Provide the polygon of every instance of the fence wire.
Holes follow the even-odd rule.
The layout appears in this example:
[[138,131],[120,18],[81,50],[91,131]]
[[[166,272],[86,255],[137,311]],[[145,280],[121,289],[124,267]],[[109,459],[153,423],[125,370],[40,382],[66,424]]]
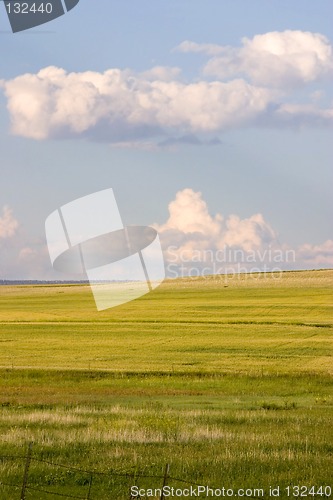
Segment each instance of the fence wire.
[[[94,476],[102,476],[110,478],[114,477],[133,478],[133,485],[137,486],[137,482],[141,479],[151,479],[163,481],[163,485],[159,488],[152,489],[161,489],[162,493],[160,498],[164,498],[163,493],[163,486],[170,485],[166,483],[175,482],[194,487],[198,487],[203,485],[190,480],[169,475],[169,464],[166,464],[165,473],[161,475],[145,474],[141,474],[136,471],[128,472],[121,472],[112,469],[108,471],[103,471],[83,469],[74,466],[42,459],[32,456],[30,447],[30,452],[26,456],[18,455],[4,455],[0,456],[0,460],[19,460],[26,461],[25,466],[25,473],[27,473],[29,468],[30,463],[35,462],[45,464],[55,468],[62,468],[68,471],[79,473],[90,477],[90,481],[85,485],[89,488],[86,496],[78,496],[67,493],[61,493],[30,485],[28,481],[28,475],[23,480],[23,486],[0,480],[0,485],[17,491],[21,489],[21,500],[26,500],[26,493],[35,492],[56,496],[69,499],[86,500],[93,500],[91,493],[91,488]],[[205,485],[206,489],[216,490],[220,490],[221,488],[209,485]],[[134,496],[129,493],[129,499],[138,499],[142,497]],[[256,499],[260,497],[247,495],[246,498]]]

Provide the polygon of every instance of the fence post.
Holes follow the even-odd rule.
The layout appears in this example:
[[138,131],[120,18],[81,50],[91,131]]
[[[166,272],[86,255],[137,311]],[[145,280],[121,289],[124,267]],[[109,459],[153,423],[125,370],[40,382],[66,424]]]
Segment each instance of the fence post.
[[131,486],[136,486],[137,480],[137,468],[135,468],[133,476],[133,480],[131,484],[131,476],[129,476],[130,478],[130,482],[129,486],[130,492],[130,500],[136,499],[138,498],[142,498],[139,496],[133,496],[131,492]]
[[90,496],[93,479],[93,477],[91,474],[90,478],[88,491],[87,495],[86,500],[90,500]]
[[163,481],[163,485],[162,487],[160,500],[164,500],[164,488],[166,485],[167,484],[167,480],[169,472],[169,468],[170,468],[169,464],[166,464],[164,476]]
[[21,500],[25,500],[25,494],[27,486],[28,477],[30,464],[32,455],[32,450],[33,442],[29,442],[28,449],[26,459],[24,472],[22,485],[21,494]]

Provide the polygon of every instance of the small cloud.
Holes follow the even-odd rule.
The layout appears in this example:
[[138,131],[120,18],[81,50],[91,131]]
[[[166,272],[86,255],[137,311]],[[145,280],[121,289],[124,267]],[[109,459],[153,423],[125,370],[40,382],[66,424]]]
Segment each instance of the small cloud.
[[333,75],[333,54],[332,47],[327,38],[321,34],[308,32],[287,30],[283,32],[271,32],[254,36],[252,39],[243,38],[241,48],[228,47],[220,48],[221,53],[209,60],[204,69],[205,74],[216,76],[222,79],[245,75],[253,84],[281,88],[298,87]]
[[203,144],[203,142],[199,138],[194,135],[189,134],[179,137],[171,137],[160,142],[159,145],[161,147],[169,147],[171,148],[176,147],[180,145],[185,145],[198,146]]
[[213,56],[220,54],[225,52],[226,48],[220,45],[216,44],[202,43],[202,44],[191,41],[186,40],[172,50],[175,51],[185,53],[201,53]]
[[220,145],[223,143],[221,139],[218,137],[215,137],[211,138],[208,142],[208,144],[213,146]]
[[145,80],[152,81],[173,81],[178,78],[181,73],[181,69],[177,67],[156,66],[145,72],[140,73],[140,77]]
[[303,127],[306,125],[329,126],[333,125],[333,108],[325,109],[321,109],[312,104],[296,104],[286,103],[277,108],[275,115],[271,119],[278,119],[278,121],[281,125],[285,124]]
[[30,247],[23,247],[19,252],[18,259],[23,262],[28,262],[35,258],[38,254],[38,252],[34,249]]
[[324,91],[320,90],[316,90],[310,94],[310,98],[313,103],[318,103],[324,99],[325,95]]
[[298,257],[309,265],[317,267],[326,267],[328,266],[333,267],[333,240],[328,240],[322,244],[318,245],[305,244],[298,248]]
[[180,137],[171,137],[167,139],[160,142],[159,145],[161,147],[168,147],[172,148],[181,145],[200,146],[211,145],[209,146],[221,145],[222,141],[218,137],[214,137],[210,139],[200,139],[196,136],[192,134],[188,134]]
[[18,222],[13,215],[12,211],[8,206],[4,206],[2,211],[2,215],[0,215],[0,239],[2,238],[3,239],[10,238],[14,236],[19,226]]
[[118,142],[112,142],[109,146],[115,149],[135,149],[143,151],[154,151],[158,150],[158,146],[155,142],[151,142],[147,141],[148,142],[140,141],[122,141]]

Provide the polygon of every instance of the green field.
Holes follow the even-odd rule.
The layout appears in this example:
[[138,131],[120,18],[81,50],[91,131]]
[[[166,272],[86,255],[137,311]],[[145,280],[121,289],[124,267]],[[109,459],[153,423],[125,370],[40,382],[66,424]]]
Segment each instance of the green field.
[[[232,488],[263,488],[267,499],[270,486],[280,486],[280,498],[289,498],[285,489],[288,485],[313,486],[332,486],[333,454],[333,390],[332,294],[333,270],[289,272],[278,275],[240,275],[230,279],[220,276],[166,281],[155,291],[137,300],[113,309],[97,313],[89,287],[80,285],[37,286],[0,286],[0,483],[0,499],[9,500],[20,498],[20,490],[9,486],[22,484],[24,460],[7,456],[24,456],[29,442],[33,441],[33,460],[29,471],[28,486],[87,499],[91,474],[72,470],[76,468],[106,473],[92,476],[90,499],[129,499],[129,485],[136,483],[143,487],[161,487],[162,478],[143,478],[142,475],[161,476],[168,462],[171,476],[195,484]],[[60,497],[27,489],[27,498],[46,499]],[[186,483],[169,478],[167,484],[185,488]],[[331,498],[319,494],[309,498]],[[68,467],[54,466],[50,463],[64,464]]]

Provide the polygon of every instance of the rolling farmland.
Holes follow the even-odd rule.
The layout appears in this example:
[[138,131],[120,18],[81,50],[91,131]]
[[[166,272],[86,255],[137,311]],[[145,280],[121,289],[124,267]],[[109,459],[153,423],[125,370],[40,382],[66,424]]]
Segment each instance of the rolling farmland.
[[[137,474],[139,484],[160,486],[160,480],[140,478],[140,474],[161,476],[167,462],[174,476],[197,483],[234,488],[247,488],[296,485],[331,485],[333,461],[332,422],[333,393],[332,292],[333,270],[288,272],[275,276],[237,276],[232,279],[220,276],[166,281],[152,293],[122,306],[97,313],[88,285],[0,286],[0,455],[25,455],[28,442],[34,441],[33,456],[37,459],[108,473],[95,479],[91,486],[91,498],[129,498],[128,487],[131,480],[111,472]],[[86,483],[82,475],[36,461],[31,464],[29,482],[54,492],[80,496]],[[24,463],[0,458],[0,481],[10,484],[20,484]],[[17,498],[7,485],[0,487],[0,499]],[[40,493],[35,498],[52,498]]]

